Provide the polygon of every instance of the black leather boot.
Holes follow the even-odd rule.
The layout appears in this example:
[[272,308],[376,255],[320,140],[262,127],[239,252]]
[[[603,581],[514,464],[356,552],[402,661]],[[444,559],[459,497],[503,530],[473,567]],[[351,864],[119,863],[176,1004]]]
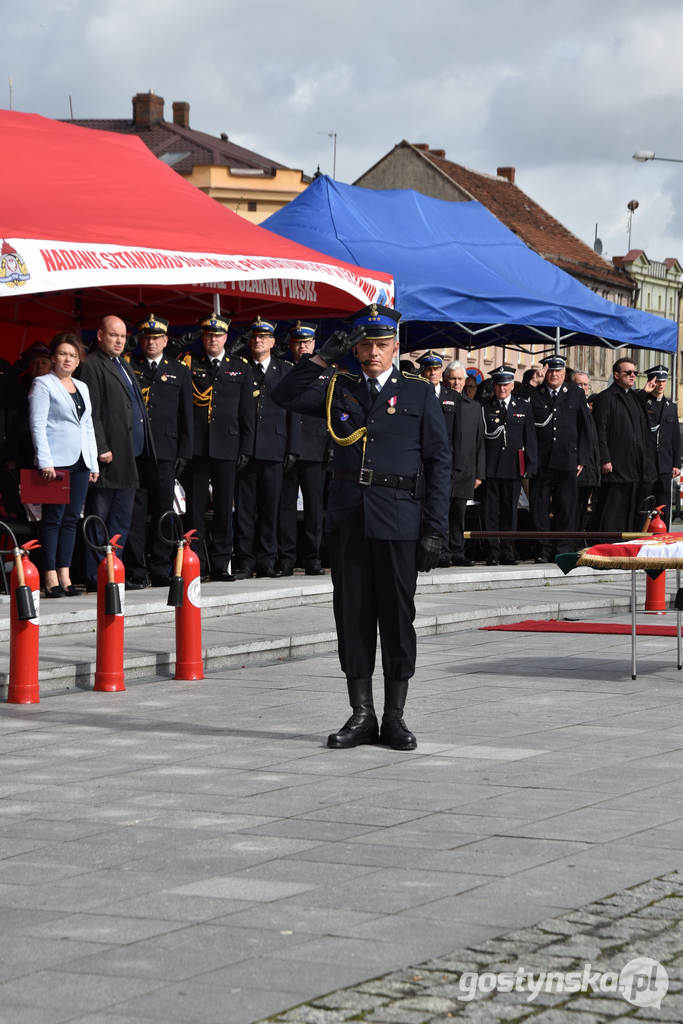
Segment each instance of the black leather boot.
[[347,684],[350,703],[353,709],[353,714],[338,732],[328,735],[327,746],[333,748],[348,748],[363,744],[374,744],[378,742],[379,736],[379,730],[372,697],[372,679],[348,679]]
[[417,741],[415,735],[407,727],[402,717],[408,690],[408,681],[385,680],[385,703],[379,739],[380,744],[396,750],[414,750],[417,746]]

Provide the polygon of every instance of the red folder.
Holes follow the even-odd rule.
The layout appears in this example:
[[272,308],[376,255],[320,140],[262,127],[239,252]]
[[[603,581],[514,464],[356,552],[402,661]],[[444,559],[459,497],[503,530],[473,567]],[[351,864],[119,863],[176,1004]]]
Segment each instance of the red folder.
[[48,480],[44,479],[39,470],[31,469],[20,469],[20,495],[22,503],[33,504],[68,504],[70,499],[70,475],[68,470],[57,470],[55,479]]
[[524,449],[519,449],[518,452],[519,472],[521,477],[524,478],[526,471],[526,458]]

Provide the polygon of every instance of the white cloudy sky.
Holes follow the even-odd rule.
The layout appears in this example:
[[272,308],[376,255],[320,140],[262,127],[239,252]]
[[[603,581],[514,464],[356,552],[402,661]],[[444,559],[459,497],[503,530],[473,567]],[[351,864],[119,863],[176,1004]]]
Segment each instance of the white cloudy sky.
[[486,173],[506,164],[517,167],[517,184],[590,244],[597,221],[607,257],[627,251],[627,202],[635,198],[641,204],[633,219],[632,243],[654,259],[683,255],[683,164],[632,161],[633,151],[646,148],[664,156],[683,158],[683,3],[679,0],[425,0],[409,3],[404,0],[241,0],[2,0],[3,24],[0,39],[0,105],[9,106],[9,77],[12,81],[14,109],[68,118],[71,94],[75,117],[130,117],[132,94],[151,89],[165,98],[169,120],[172,100],[187,100],[191,106],[191,126],[217,135],[224,131],[237,142],[291,166],[332,173],[332,140],[321,132],[337,132],[337,178],[349,183],[403,138],[445,149],[449,158]]

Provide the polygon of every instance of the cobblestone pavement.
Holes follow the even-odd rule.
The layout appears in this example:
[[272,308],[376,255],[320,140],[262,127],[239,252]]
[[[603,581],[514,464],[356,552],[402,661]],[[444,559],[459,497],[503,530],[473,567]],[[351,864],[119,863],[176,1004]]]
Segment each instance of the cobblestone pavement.
[[[485,1024],[528,1022],[532,1024],[595,1024],[632,1021],[680,1023],[683,1019],[683,876],[675,872],[618,892],[568,913],[405,969],[329,994],[266,1019],[277,1024],[340,1024],[359,1021],[368,1024],[446,1024],[451,1021]],[[649,958],[663,965],[647,987],[627,986],[632,1002],[617,990],[621,969],[636,958]],[[505,972],[508,981],[497,982]],[[502,991],[503,986],[519,990]]]

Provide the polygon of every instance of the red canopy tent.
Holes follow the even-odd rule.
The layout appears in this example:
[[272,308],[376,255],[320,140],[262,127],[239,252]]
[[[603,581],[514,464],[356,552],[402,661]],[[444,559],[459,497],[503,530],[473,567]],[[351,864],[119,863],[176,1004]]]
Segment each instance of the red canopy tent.
[[260,311],[272,318],[341,316],[373,300],[393,305],[393,281],[390,275],[364,269],[321,254],[261,228],[219,205],[158,160],[137,137],[87,129],[34,115],[2,110],[0,116],[3,158],[0,175],[0,352],[20,336],[20,348],[32,341],[28,329],[94,328],[107,312],[135,322],[143,311],[152,310],[176,323],[192,323],[213,306],[215,293],[221,297],[222,310],[240,320]]

